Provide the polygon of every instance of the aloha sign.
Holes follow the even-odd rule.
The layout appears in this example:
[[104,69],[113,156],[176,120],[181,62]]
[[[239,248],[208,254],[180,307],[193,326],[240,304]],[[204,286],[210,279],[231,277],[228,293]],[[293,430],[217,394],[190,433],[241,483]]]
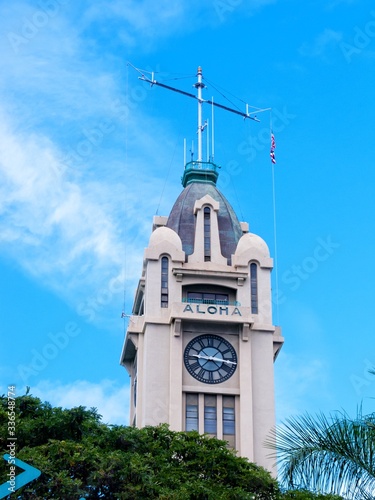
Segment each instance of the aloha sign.
[[215,315],[224,316],[236,316],[234,315],[242,316],[241,310],[237,307],[225,306],[220,306],[200,304],[187,304],[182,312],[187,312],[194,313]]

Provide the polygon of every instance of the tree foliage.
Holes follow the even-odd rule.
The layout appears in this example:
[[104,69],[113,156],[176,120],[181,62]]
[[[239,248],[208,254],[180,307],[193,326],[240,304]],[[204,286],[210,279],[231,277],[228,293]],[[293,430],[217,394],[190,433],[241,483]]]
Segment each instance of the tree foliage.
[[375,498],[375,413],[364,417],[360,412],[354,420],[345,414],[337,414],[328,418],[322,414],[314,417],[308,415],[289,419],[277,430],[276,445],[279,461],[281,479],[290,487],[302,487],[318,491],[326,491],[343,495],[346,499],[355,500],[367,500]]
[[[66,500],[92,499],[121,500],[125,499],[204,500],[280,500],[319,500],[323,497],[306,492],[291,492],[281,493],[277,483],[266,470],[238,456],[226,446],[225,442],[193,432],[173,432],[165,425],[140,429],[129,427],[104,425],[95,409],[80,407],[70,409],[54,408],[49,404],[29,395],[16,398],[16,415],[17,457],[42,471],[41,476],[19,490],[9,498],[41,500],[52,499]],[[0,447],[6,451],[7,423],[7,400],[3,396],[0,400]],[[7,465],[5,461],[0,461],[0,485],[7,480]]]

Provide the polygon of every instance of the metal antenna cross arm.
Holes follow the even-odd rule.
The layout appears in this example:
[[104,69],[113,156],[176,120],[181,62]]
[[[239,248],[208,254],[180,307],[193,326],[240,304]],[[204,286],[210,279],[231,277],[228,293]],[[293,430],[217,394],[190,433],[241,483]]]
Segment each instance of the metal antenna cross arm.
[[[260,120],[256,117],[250,116],[254,113],[244,112],[240,111],[226,106],[210,100],[206,100],[202,98],[198,98],[197,96],[193,94],[167,85],[157,81],[153,79],[149,79],[143,75],[137,78],[141,80],[151,84],[151,86],[156,85],[161,87],[181,94],[197,100],[201,103],[207,103],[225,110],[239,115],[245,118],[248,118],[255,121],[260,122]],[[267,109],[263,109],[258,111],[259,112],[265,111]]]
[[197,100],[198,102],[198,122],[197,126],[198,144],[198,153],[197,162],[203,162],[202,151],[202,133],[207,125],[207,121],[204,125],[202,122],[202,107],[203,103],[211,104],[212,105],[241,116],[245,119],[248,118],[259,123],[260,120],[255,116],[250,116],[257,112],[261,112],[265,110],[259,110],[249,113],[249,104],[246,104],[246,110],[245,112],[217,103],[212,100],[205,100],[202,96],[202,91],[205,87],[205,85],[202,81],[202,68],[199,66],[197,70],[197,80],[194,86],[197,92],[196,95],[159,82],[154,79],[154,72],[151,73],[151,79],[142,74],[139,78],[141,80],[150,83],[151,86],[156,85],[161,87]]
[[196,95],[184,91],[167,85],[157,81],[153,79],[151,80],[142,75],[141,77],[137,77],[141,80],[151,84],[151,86],[156,85],[166,89],[171,90],[175,92],[180,93],[187,96],[192,98],[197,99]]
[[245,118],[248,118],[255,121],[260,122],[260,120],[256,117],[251,116],[251,114],[247,112],[244,112],[246,113],[240,111],[226,106],[215,102],[210,100],[208,100],[204,102],[206,102],[209,104],[213,105],[220,108],[231,112],[239,115]]

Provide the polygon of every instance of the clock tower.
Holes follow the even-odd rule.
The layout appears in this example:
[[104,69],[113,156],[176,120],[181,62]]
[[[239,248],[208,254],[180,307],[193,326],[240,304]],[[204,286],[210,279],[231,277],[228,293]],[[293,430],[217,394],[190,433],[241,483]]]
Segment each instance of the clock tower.
[[186,165],[182,181],[184,189],[177,199],[168,217],[155,216],[148,246],[144,252],[143,271],[137,288],[120,361],[131,377],[130,424],[140,427],[168,423],[173,431],[196,430],[225,440],[243,456],[271,470],[274,465],[263,443],[275,422],[273,363],[283,343],[280,328],[272,325],[271,283],[270,276],[273,264],[265,241],[249,231],[247,223],[239,221],[230,204],[216,187],[217,167],[213,162],[192,161]]
[[[155,216],[148,246],[144,251],[143,270],[137,289],[121,356],[121,363],[129,373],[131,382],[130,424],[139,427],[166,423],[175,431],[197,431],[226,440],[240,455],[273,471],[273,462],[264,443],[275,423],[274,384],[273,364],[283,344],[280,328],[273,325],[270,276],[273,265],[267,245],[262,238],[250,232],[247,222],[240,222],[228,201],[217,188],[218,168],[212,161],[202,161],[202,102],[211,102],[202,100],[202,71],[198,68],[196,88],[198,93],[198,160],[186,163],[182,179],[183,190],[172,207],[169,217]],[[153,85],[159,82],[141,77]],[[243,117],[252,118],[247,111]]]

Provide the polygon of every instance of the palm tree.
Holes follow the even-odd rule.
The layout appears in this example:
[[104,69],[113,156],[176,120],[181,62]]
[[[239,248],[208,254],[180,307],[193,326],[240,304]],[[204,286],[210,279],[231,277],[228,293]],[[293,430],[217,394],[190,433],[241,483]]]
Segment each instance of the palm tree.
[[279,468],[280,481],[290,488],[304,488],[315,491],[331,493],[340,495],[349,500],[374,500],[375,496],[375,413],[364,417],[359,410],[357,418],[352,419],[346,414],[341,413],[332,415],[328,418],[321,414],[315,417],[307,415],[287,419],[284,424],[277,429],[272,439],[273,447],[276,451]]

